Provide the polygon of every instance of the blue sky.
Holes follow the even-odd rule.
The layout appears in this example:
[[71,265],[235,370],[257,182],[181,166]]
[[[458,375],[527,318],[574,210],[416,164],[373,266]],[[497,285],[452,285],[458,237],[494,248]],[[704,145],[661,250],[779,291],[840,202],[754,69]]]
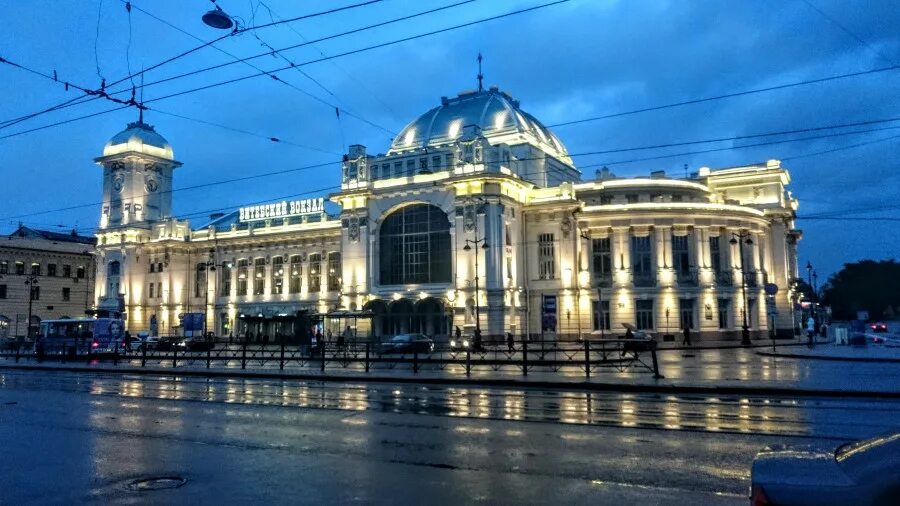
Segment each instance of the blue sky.
[[[809,79],[900,64],[900,9],[890,0],[636,1],[575,1],[403,43],[276,73],[286,84],[264,76],[160,101],[154,98],[257,72],[243,63],[147,87],[144,96],[151,108],[145,119],[172,143],[177,157],[185,165],[176,171],[176,187],[338,160],[348,144],[360,143],[376,154],[387,150],[391,134],[447,96],[475,86],[476,54],[484,53],[485,85],[496,84],[522,101],[522,107],[549,125],[594,116]],[[899,129],[740,149],[760,139],[574,158],[587,179],[594,178],[594,166],[605,162],[617,175],[639,175],[662,169],[675,176],[702,166],[731,166],[780,158],[793,174],[792,191],[800,199],[801,263],[812,260],[822,279],[849,260],[895,257],[900,240],[895,223],[871,217],[900,217]],[[900,117],[900,69],[848,79],[554,128],[572,153],[735,136]],[[136,9],[128,16],[124,1],[6,1],[0,3],[6,29],[0,32],[0,56],[90,88],[99,87],[101,75],[111,82],[137,71],[200,44],[197,40]],[[10,230],[20,221],[42,228],[76,227],[90,234],[98,222],[98,206],[34,215],[30,213],[99,202],[101,170],[91,162],[108,139],[137,116],[126,109],[0,141],[0,230]],[[295,44],[457,2],[389,0],[337,13],[233,36],[147,73],[146,83],[234,59],[217,49],[242,57]],[[540,0],[513,2],[478,0],[441,12],[281,53],[296,64],[544,3]],[[336,166],[174,193],[175,212],[182,214],[242,205],[339,184],[339,170]],[[7,65],[0,65],[0,122],[77,97],[80,93]],[[248,25],[297,16],[358,2],[221,0],[217,3]],[[133,5],[207,42],[222,35],[199,20],[212,3],[201,0],[136,0]],[[0,130],[0,136],[115,107],[100,100],[47,114]],[[731,150],[628,163],[631,159],[734,146]],[[164,114],[175,113],[259,134],[252,136]],[[269,55],[252,62],[265,70],[286,66],[285,61]],[[859,219],[835,221],[801,218],[834,213]],[[898,121],[858,129],[900,126]],[[333,105],[347,111],[337,120]],[[272,135],[291,144],[265,140]]]

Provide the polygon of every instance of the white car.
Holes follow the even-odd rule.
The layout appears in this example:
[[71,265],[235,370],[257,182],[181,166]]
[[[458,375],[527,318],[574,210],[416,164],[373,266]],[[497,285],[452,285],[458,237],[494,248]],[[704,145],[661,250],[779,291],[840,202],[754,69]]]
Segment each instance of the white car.
[[777,446],[766,448],[756,456],[752,466],[750,500],[752,506],[776,505],[789,506],[814,505],[818,506],[841,505],[864,505],[883,506],[900,504],[900,431],[865,440],[847,443],[834,448]]
[[157,336],[142,336],[140,344],[138,345],[138,349],[142,350],[146,348],[147,351],[157,350],[160,338]]

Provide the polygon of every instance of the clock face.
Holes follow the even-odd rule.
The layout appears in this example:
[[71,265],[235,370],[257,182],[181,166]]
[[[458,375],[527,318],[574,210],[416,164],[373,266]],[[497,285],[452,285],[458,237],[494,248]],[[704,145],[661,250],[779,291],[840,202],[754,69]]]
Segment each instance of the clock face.
[[149,192],[156,192],[158,188],[158,184],[156,180],[152,179],[148,179],[146,183],[146,187]]

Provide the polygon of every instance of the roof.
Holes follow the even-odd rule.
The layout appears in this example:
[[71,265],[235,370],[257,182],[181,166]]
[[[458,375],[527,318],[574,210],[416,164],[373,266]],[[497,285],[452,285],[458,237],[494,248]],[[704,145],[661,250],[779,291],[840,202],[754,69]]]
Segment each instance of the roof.
[[109,156],[127,152],[135,152],[154,156],[165,159],[174,160],[174,155],[172,147],[166,139],[154,130],[154,126],[138,121],[128,124],[126,129],[113,136],[104,147],[103,156]]
[[91,237],[78,235],[74,229],[69,233],[64,233],[40,230],[31,228],[20,224],[17,230],[7,236],[9,239],[18,238],[29,238],[42,239],[55,242],[72,243],[92,245],[96,245],[96,237]]
[[474,125],[480,128],[481,134],[488,138],[511,134],[530,134],[537,143],[561,160],[568,160],[568,154],[564,145],[550,130],[534,117],[521,109],[519,101],[495,87],[482,91],[471,91],[460,93],[457,97],[448,99],[443,96],[441,105],[426,112],[407,125],[394,140],[388,153],[392,154],[412,149],[437,146],[452,143],[463,131],[464,127]]

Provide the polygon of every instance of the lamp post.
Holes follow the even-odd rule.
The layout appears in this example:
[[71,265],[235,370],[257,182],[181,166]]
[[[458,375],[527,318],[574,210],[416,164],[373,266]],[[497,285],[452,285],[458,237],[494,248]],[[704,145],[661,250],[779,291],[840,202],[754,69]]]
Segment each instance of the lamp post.
[[31,324],[35,285],[39,283],[38,277],[32,274],[27,276],[24,283],[28,288],[28,313],[26,331],[26,338],[31,338]]
[[748,303],[746,285],[746,278],[743,249],[743,244],[752,245],[753,243],[750,232],[732,232],[732,237],[729,242],[733,245],[738,245],[740,261],[742,300],[744,308],[743,313],[742,338],[741,344],[747,346],[751,344],[748,319]]
[[[480,288],[479,281],[479,272],[478,261],[479,255],[476,248],[475,255],[475,274],[474,278],[475,288],[475,316],[476,320],[475,324],[476,330],[475,329],[476,336],[480,339],[481,335],[480,322],[480,309],[479,292]],[[465,245],[463,249],[468,252],[472,250],[472,244],[477,248],[481,244],[480,249],[487,250],[489,247],[486,242],[486,238],[483,237],[472,240],[468,239],[465,240]]]
[[810,261],[808,261],[806,267],[808,279],[807,278],[808,287],[812,292],[810,295],[810,302],[809,317],[814,318],[814,309],[816,302],[816,297],[815,290],[813,284],[814,269]]

